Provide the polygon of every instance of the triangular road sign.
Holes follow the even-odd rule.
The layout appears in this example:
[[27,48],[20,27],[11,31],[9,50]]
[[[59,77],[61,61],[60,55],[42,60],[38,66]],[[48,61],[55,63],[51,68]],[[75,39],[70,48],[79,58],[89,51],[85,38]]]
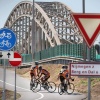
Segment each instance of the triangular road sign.
[[86,14],[78,13],[73,13],[72,16],[74,19],[76,23],[79,28],[79,29],[82,34],[82,35],[86,42],[89,48],[91,48],[91,47],[93,44],[95,40],[99,34],[100,28],[100,14],[90,14],[84,13]]

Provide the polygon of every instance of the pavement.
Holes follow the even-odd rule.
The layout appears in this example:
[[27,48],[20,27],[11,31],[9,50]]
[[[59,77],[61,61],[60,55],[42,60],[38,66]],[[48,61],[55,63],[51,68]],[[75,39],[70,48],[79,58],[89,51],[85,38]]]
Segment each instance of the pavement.
[[[87,95],[76,92],[74,92],[74,93],[70,95],[66,94],[60,95],[58,93],[58,89],[55,89],[57,90],[53,93],[50,93],[47,91],[43,89],[39,92],[35,93],[34,92],[30,90],[30,80],[27,79],[20,76],[21,75],[16,75],[16,92],[20,94],[22,96],[18,99],[16,100],[87,100],[82,98],[86,98],[86,96]],[[15,72],[10,70],[6,70],[6,81],[5,83],[6,89],[14,91],[15,89]],[[4,80],[3,77],[3,73],[4,69],[2,68],[0,68],[0,87],[3,87],[4,82],[2,81]]]

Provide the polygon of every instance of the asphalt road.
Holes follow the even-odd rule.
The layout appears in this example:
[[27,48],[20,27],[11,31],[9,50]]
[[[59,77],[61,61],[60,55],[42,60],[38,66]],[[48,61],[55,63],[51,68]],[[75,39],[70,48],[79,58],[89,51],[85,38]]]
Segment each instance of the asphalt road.
[[[74,92],[73,94],[69,95],[67,94],[59,95],[57,91],[59,89],[55,89],[57,90],[53,93],[50,93],[45,90],[42,89],[40,92],[36,93],[32,92],[30,89],[30,81],[27,79],[23,78],[18,75],[16,75],[16,80],[17,80],[16,84],[16,88],[17,92],[21,94],[21,98],[17,100],[84,100],[82,99],[86,97],[86,95],[80,93]],[[13,90],[14,92],[15,88],[15,84],[14,86],[15,82],[15,73],[14,71],[6,70],[6,89]],[[3,87],[3,70],[4,69],[0,68],[0,87]]]

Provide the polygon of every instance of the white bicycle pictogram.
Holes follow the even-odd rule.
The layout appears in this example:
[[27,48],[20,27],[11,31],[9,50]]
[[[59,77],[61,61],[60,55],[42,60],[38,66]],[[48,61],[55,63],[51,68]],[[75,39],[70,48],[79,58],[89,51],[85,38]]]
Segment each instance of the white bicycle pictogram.
[[6,47],[10,48],[11,46],[11,42],[10,44],[8,40],[5,41],[4,39],[0,44],[0,47],[8,46]]
[[9,40],[12,36],[11,35],[11,33],[7,33],[7,36],[4,30],[3,33],[0,34],[0,38],[3,39],[1,38],[7,37]]

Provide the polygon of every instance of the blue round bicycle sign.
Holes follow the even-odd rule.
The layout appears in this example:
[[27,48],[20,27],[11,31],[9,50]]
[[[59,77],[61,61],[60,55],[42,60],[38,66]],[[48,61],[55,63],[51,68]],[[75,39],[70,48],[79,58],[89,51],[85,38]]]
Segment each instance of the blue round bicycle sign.
[[3,28],[1,29],[0,30],[0,50],[4,51],[11,50],[14,46],[16,42],[16,37],[15,33],[11,30],[7,28]]

